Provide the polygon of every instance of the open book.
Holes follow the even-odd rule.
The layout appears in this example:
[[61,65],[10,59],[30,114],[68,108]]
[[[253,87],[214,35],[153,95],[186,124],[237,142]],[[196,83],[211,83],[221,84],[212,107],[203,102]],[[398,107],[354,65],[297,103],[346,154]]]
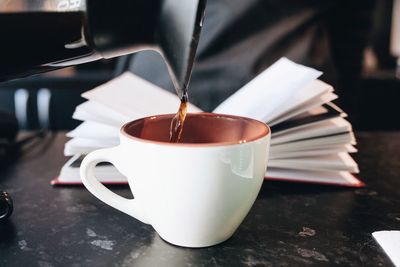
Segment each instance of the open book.
[[[351,173],[358,173],[358,166],[349,154],[357,151],[351,125],[345,118],[346,114],[332,102],[337,96],[331,86],[317,79],[322,73],[316,70],[295,63],[283,57],[256,77],[217,107],[213,112],[251,117],[268,123],[272,131],[271,149],[266,179],[341,185],[358,187],[364,185]],[[52,184],[71,184],[80,182],[79,167],[82,156],[96,149],[119,145],[119,129],[125,123],[139,118],[158,114],[175,113],[180,103],[177,96],[161,88],[130,73],[125,73],[119,77],[81,95],[88,100],[76,108],[73,118],[84,122],[66,135],[72,138],[65,144],[65,156],[73,156],[62,169],[59,177]],[[97,168],[98,179],[105,183],[126,183],[125,178],[110,165],[102,165]],[[189,112],[202,112],[195,105],[189,105]]]

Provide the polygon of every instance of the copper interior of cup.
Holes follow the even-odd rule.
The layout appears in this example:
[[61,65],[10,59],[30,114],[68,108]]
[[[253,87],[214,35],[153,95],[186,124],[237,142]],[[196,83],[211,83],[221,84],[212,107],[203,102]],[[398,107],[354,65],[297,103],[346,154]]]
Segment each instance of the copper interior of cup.
[[[225,115],[210,113],[189,113],[186,118],[180,144],[209,144],[213,145],[224,144],[232,144],[248,142],[256,140],[267,135],[270,130],[266,124],[256,120],[237,116]],[[137,120],[126,124],[122,129],[122,133],[128,136],[154,142],[169,143],[170,133],[170,125],[174,114],[153,116]]]

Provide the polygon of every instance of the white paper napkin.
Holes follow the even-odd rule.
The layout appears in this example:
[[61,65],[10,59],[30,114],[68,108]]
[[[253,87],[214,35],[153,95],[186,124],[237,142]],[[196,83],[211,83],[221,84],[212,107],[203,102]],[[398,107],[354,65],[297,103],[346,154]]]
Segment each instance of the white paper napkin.
[[400,231],[379,231],[372,233],[372,235],[386,253],[394,264],[396,266],[400,266]]

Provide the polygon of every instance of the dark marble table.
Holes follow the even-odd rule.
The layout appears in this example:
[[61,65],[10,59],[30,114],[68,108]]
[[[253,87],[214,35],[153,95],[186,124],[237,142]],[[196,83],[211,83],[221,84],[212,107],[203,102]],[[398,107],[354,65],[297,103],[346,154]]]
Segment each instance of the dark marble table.
[[[400,133],[358,133],[360,153],[356,156],[361,168],[361,177],[368,187],[362,189],[269,182],[265,182],[258,198],[250,213],[233,237],[223,244],[203,249],[189,249],[172,246],[160,239],[151,226],[145,225],[122,213],[102,203],[81,187],[51,187],[49,181],[55,176],[66,159],[62,156],[63,146],[66,139],[62,134],[58,134],[32,147],[19,159],[0,170],[0,188],[7,190],[14,197],[15,211],[9,222],[0,224],[0,266],[176,266],[391,266],[391,262],[370,235],[373,231],[400,229]],[[112,187],[114,191],[125,196],[130,195],[127,187]]]

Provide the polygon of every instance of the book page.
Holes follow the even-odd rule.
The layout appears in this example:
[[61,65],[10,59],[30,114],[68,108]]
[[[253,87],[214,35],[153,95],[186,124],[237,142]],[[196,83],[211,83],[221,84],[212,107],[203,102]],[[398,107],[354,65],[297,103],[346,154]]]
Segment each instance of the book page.
[[269,122],[275,120],[280,117],[284,114],[290,113],[304,106],[310,106],[310,103],[317,101],[323,95],[327,93],[333,92],[333,88],[328,84],[319,80],[315,80],[302,88],[298,88],[298,89],[285,103],[285,105],[279,107],[272,115],[264,117],[262,121]]
[[289,129],[285,131],[281,132],[272,136],[271,144],[277,144],[295,141],[298,140],[314,138],[338,134],[353,131],[350,123],[341,117],[337,117],[332,119],[321,121],[314,123]]
[[319,137],[319,138],[301,140],[292,142],[279,144],[271,145],[270,150],[270,154],[277,153],[292,151],[299,151],[315,149],[324,149],[329,147],[347,144],[355,145],[356,141],[353,132],[349,132],[345,133],[336,135]]
[[335,94],[331,92],[328,92],[314,98],[310,99],[302,104],[293,109],[289,110],[288,112],[284,113],[277,117],[273,120],[268,122],[269,125],[272,126],[276,125],[282,122],[293,118],[307,111],[321,106],[325,104],[338,98],[339,97]]
[[300,182],[304,182],[322,184],[328,184],[345,186],[349,186],[360,187],[365,185],[353,175],[351,173],[343,171],[341,172],[317,171],[296,170],[292,170],[276,168],[268,168],[266,174],[266,180],[274,180]]
[[[73,114],[73,118],[77,120],[86,121],[91,121],[99,123],[105,124],[116,127],[121,127],[122,125],[130,120],[130,117],[123,115],[108,107],[98,103],[91,101],[87,101],[77,106]],[[140,115],[136,113],[136,117],[139,117]],[[133,118],[135,115],[131,114]]]
[[276,152],[270,155],[270,159],[283,159],[287,158],[304,157],[310,156],[313,157],[324,155],[329,155],[338,153],[342,152],[349,153],[353,153],[357,152],[357,150],[354,146],[350,145],[335,145],[337,146],[333,146],[322,149],[314,149],[306,150],[292,151]]
[[[180,103],[178,96],[163,89],[131,73],[125,73],[120,76],[94,89],[82,94],[83,97],[91,101],[104,105],[129,118],[145,117],[153,115],[174,113],[178,110]],[[200,112],[201,110],[192,104],[189,104],[188,112]]]
[[315,156],[305,156],[292,158],[278,159],[271,159],[267,165],[271,167],[276,167],[289,169],[302,170],[311,170],[334,171],[348,171],[354,173],[360,172],[356,163],[349,154],[341,152],[335,154]]
[[104,140],[106,141],[111,139],[112,140],[118,140],[119,136],[120,128],[107,125],[90,121],[85,121],[73,130],[67,133],[66,136],[72,138],[80,138]]
[[285,58],[282,58],[275,63],[252,80],[227,99],[214,110],[215,113],[219,113],[245,116],[260,120],[269,116],[273,116],[298,89],[303,87],[319,77],[322,73],[314,69],[297,64]]
[[111,147],[119,145],[119,140],[106,140],[108,141],[101,140],[97,140],[82,138],[74,138],[66,142],[64,149],[64,155],[67,156],[72,156],[76,154],[87,154],[92,151],[98,149]]

